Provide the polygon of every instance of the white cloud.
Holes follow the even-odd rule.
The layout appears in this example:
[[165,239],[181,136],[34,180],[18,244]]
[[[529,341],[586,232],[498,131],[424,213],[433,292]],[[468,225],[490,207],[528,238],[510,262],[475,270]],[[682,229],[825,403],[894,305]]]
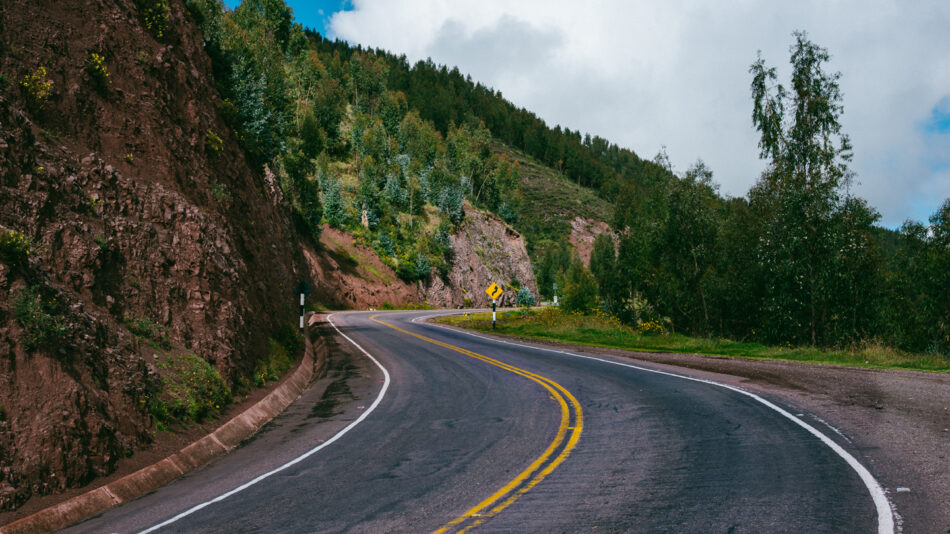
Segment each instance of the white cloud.
[[925,131],[923,127],[935,106],[950,94],[950,33],[944,29],[950,17],[950,2],[939,0],[900,2],[896,0],[803,0],[796,2],[747,1],[581,2],[478,0],[355,0],[352,10],[332,15],[329,36],[405,54],[411,62],[428,57],[471,75],[473,79],[501,91],[509,100],[538,114],[549,123],[600,135],[649,159],[665,144],[676,168],[682,171],[699,156],[713,168],[725,194],[743,196],[764,167],[757,157],[756,132],[751,128],[748,68],[759,49],[786,81],[792,30],[802,29],[833,55],[828,69],[841,71],[845,105],[844,126],[855,145],[854,167],[860,183],[853,189],[881,211],[884,225],[895,226],[906,218],[925,219],[950,193],[948,136]]

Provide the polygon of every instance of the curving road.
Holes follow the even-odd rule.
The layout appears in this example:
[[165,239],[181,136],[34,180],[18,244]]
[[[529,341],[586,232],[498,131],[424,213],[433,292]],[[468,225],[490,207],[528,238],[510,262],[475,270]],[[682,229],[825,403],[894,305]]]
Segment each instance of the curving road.
[[763,399],[709,383],[604,360],[504,343],[412,320],[434,312],[340,313],[331,317],[346,339],[336,335],[328,374],[253,440],[230,454],[160,490],[67,529],[71,532],[450,532],[469,530],[488,532],[890,532],[890,507],[869,475],[847,452],[848,444],[830,432],[821,433]]

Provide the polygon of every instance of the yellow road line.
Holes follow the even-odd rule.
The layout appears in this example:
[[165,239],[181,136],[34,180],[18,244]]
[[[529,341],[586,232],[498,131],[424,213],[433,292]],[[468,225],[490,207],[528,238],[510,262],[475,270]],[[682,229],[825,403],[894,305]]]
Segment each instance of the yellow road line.
[[[486,499],[434,532],[434,534],[442,534],[454,530],[459,533],[465,532],[483,523],[506,508],[538,484],[566,459],[576,445],[583,429],[583,413],[580,405],[574,396],[558,383],[545,377],[469,350],[411,332],[377,319],[378,314],[370,317],[370,320],[416,338],[471,357],[527,378],[541,385],[550,393],[561,409],[561,419],[557,435],[541,455],[513,479]],[[572,414],[575,419],[571,426]]]

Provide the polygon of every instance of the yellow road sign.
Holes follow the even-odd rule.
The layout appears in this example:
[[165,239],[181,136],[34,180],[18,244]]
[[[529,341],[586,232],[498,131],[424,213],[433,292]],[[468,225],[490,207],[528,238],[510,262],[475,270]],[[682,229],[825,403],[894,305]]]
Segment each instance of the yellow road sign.
[[495,283],[492,283],[485,291],[491,299],[496,299],[501,296],[503,292],[502,288]]

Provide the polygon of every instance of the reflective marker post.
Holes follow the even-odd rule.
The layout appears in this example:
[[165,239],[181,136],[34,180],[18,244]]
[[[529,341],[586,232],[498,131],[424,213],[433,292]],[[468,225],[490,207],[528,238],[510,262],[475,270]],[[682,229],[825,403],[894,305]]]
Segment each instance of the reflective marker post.
[[297,288],[297,292],[300,296],[300,310],[299,327],[302,332],[305,325],[305,297],[311,292],[311,288],[305,281],[301,280],[298,284]]
[[496,299],[492,299],[492,326],[493,330],[495,329],[496,319]]

